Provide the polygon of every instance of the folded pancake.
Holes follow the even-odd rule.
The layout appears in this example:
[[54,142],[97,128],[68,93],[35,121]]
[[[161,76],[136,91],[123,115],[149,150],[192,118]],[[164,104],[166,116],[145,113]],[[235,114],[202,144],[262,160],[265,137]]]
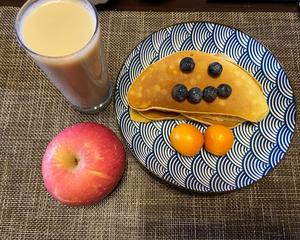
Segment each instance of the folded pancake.
[[151,110],[147,111],[139,112],[130,108],[130,116],[133,121],[135,121],[145,123],[153,121],[162,120],[192,120],[209,125],[216,124],[221,124],[230,128],[236,127],[245,121],[244,119],[239,119],[241,118],[222,116],[212,115],[190,114],[182,114],[171,112],[164,112],[156,110]]
[[139,112],[131,108],[130,107],[129,112],[131,120],[138,122],[145,123],[153,121],[153,120],[148,119],[142,116],[142,114],[141,116]]
[[147,110],[149,111],[145,111],[139,112],[140,115],[150,120],[162,120],[179,119],[185,119],[180,113],[174,112],[166,112],[155,110]]
[[226,116],[218,115],[213,115],[195,114],[183,114],[185,113],[181,114],[188,119],[192,120],[209,125],[216,124],[220,124],[230,128],[236,127],[246,121],[245,120],[237,117]]
[[187,120],[187,118],[183,116],[179,113],[171,112],[163,112],[155,110],[151,110],[142,112],[137,111],[131,108],[130,109],[130,116],[133,121],[142,122],[146,122],[164,120]]
[[[236,118],[254,122],[259,122],[266,116],[269,110],[266,100],[263,94],[261,86],[253,76],[241,67],[233,62],[221,56],[217,56],[199,51],[182,51],[170,55],[151,65],[140,74],[130,87],[128,94],[128,102],[130,107],[138,112],[142,112],[152,110],[157,110],[165,112],[173,112],[187,114],[198,114],[236,117]],[[200,103],[193,104],[186,100],[181,102],[175,101],[172,97],[172,90],[175,85],[180,83],[185,85],[189,89],[194,87],[198,87],[203,90],[206,86],[212,86],[216,88],[221,84],[227,84],[231,86],[232,92],[230,96],[226,99],[217,98],[211,103],[201,100]],[[192,57],[196,65],[193,71],[189,73],[185,73],[180,70],[180,61],[186,57]],[[222,74],[216,78],[211,77],[208,73],[208,66],[213,62],[217,62],[221,64],[223,68]]]
[[[237,126],[244,122],[245,120],[240,118],[217,115],[192,114],[182,114],[174,112],[170,112],[155,110],[151,110],[139,112],[130,108],[130,115],[132,120],[134,121],[146,123],[148,122],[160,120],[192,120],[209,125],[216,124],[221,124],[228,127],[232,128]],[[224,54],[215,54],[213,55],[218,56],[223,58],[228,61],[235,63],[231,58]]]

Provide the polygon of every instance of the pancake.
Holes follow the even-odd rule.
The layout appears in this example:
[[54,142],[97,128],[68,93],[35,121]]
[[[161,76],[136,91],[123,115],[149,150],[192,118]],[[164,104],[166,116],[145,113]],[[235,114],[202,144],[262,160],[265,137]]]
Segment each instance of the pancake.
[[216,115],[212,115],[194,114],[181,114],[184,116],[188,119],[192,120],[209,125],[218,124],[224,125],[225,126],[231,128],[235,127],[245,122],[245,120],[240,118],[227,116]]
[[153,121],[164,120],[192,120],[209,125],[216,124],[221,124],[230,128],[232,128],[239,125],[245,121],[245,120],[233,117],[229,117],[214,115],[189,114],[181,114],[170,112],[163,112],[155,110],[151,110],[147,111],[139,112],[130,108],[130,116],[133,121],[135,121],[145,123]]
[[[210,54],[198,51],[181,51],[168,56],[151,65],[140,74],[130,87],[128,93],[128,102],[130,107],[140,113],[151,110],[157,110],[163,112],[170,112],[183,114],[191,119],[206,120],[212,117],[203,118],[203,115],[208,116],[212,115],[217,116],[216,121],[225,122],[222,116],[227,117],[232,117],[231,122],[240,122],[244,121],[259,122],[268,114],[269,110],[266,100],[263,94],[261,86],[253,76],[233,61],[229,60],[223,56]],[[221,84],[227,84],[233,89],[231,94],[227,99],[217,98],[211,103],[201,100],[200,103],[193,104],[186,100],[181,102],[175,101],[172,97],[172,90],[175,85],[180,83],[185,85],[189,89],[195,87],[203,89],[208,86],[212,86],[216,88]],[[193,71],[189,73],[185,73],[180,70],[180,61],[186,57],[192,57],[195,63],[195,67]],[[221,75],[215,79],[208,74],[208,66],[213,62],[217,62],[221,64],[223,68]]]
[[154,110],[152,110],[141,112],[135,110],[131,108],[129,110],[131,120],[139,122],[146,122],[164,120],[187,120],[189,119],[179,113],[166,112],[162,112]]

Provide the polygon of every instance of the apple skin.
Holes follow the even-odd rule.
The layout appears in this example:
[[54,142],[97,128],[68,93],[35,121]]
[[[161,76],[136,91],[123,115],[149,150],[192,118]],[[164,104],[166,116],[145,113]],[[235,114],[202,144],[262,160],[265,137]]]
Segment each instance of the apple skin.
[[69,205],[86,205],[95,203],[106,197],[116,186],[122,177],[125,167],[125,151],[122,143],[114,132],[103,125],[96,123],[87,122],[85,123],[79,123],[65,129],[55,136],[48,145],[43,158],[42,165],[42,174],[45,186],[47,190],[55,199],[64,204]]

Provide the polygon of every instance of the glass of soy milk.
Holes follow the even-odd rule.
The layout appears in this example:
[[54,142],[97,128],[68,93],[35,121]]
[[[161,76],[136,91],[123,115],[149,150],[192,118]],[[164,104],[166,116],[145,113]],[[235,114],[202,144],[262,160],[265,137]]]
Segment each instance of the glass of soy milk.
[[107,77],[106,63],[104,49],[100,34],[100,27],[97,18],[97,13],[95,7],[87,0],[28,0],[20,10],[16,19],[15,28],[18,40],[20,44],[33,59],[38,66],[45,72],[49,79],[56,87],[75,108],[82,112],[89,113],[94,113],[106,107],[110,103],[112,92],[111,83]]

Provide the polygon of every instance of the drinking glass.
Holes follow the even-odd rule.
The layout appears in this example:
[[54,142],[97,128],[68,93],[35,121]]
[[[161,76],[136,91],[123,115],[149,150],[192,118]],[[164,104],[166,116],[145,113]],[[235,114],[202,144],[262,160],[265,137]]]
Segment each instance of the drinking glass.
[[46,2],[54,1],[52,0],[28,0],[23,6],[18,13],[15,24],[15,29],[18,41],[21,46],[32,58],[37,65],[44,71],[48,78],[69,102],[78,110],[85,113],[94,113],[106,107],[110,102],[112,95],[112,90],[111,83],[108,78],[104,47],[100,34],[100,27],[97,16],[97,12],[93,4],[92,4],[87,0],[76,0],[83,4],[89,11],[95,21],[95,30],[89,42],[83,47],[77,51],[65,56],[53,57],[40,54],[34,51],[27,46],[22,36],[22,24],[27,14],[35,7]]

